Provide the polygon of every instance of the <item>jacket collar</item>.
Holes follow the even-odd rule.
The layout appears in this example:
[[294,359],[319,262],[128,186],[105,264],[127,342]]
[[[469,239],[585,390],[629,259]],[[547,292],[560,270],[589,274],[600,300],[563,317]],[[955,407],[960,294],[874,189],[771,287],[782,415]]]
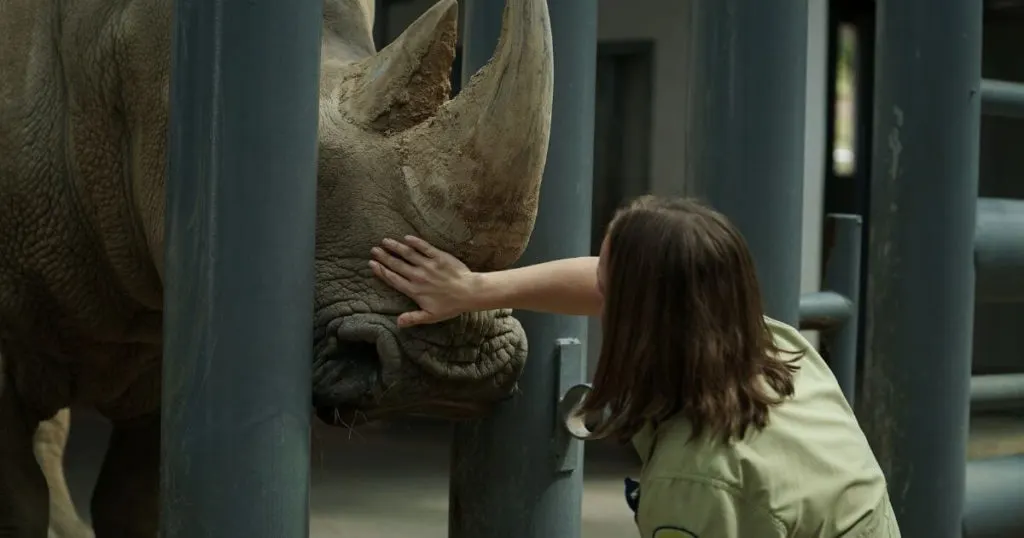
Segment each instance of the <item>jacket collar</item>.
[[657,430],[649,421],[638,433],[633,436],[632,441],[632,445],[637,452],[643,464],[646,465],[653,451]]

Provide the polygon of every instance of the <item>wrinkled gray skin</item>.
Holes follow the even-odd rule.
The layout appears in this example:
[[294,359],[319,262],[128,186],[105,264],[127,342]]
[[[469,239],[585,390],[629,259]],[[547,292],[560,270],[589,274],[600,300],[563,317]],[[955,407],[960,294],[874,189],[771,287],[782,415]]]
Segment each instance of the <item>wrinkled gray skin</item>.
[[[93,407],[110,419],[114,428],[90,509],[99,538],[153,538],[157,533],[164,194],[171,0],[0,0],[0,358],[0,537],[35,538],[91,535],[75,514],[60,470],[70,405]],[[506,311],[470,314],[440,325],[398,331],[394,315],[411,307],[410,301],[374,279],[366,267],[369,248],[383,237],[415,233],[484,271],[508,266],[522,253],[532,229],[549,134],[553,69],[548,14],[545,0],[508,0],[502,39],[493,59],[455,100],[447,101],[458,14],[454,0],[441,0],[389,47],[376,53],[371,38],[373,0],[326,0],[323,32],[320,116],[313,404],[329,419],[414,414],[454,417],[477,416],[511,393],[525,360],[526,344],[521,327]]]

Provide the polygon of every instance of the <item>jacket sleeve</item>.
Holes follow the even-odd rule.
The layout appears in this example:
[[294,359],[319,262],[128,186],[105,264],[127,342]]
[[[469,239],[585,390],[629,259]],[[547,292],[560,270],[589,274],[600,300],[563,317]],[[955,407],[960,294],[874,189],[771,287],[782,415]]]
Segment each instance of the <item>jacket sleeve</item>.
[[739,498],[725,487],[708,480],[681,478],[660,478],[645,482],[641,487],[637,522],[642,538],[784,538],[786,534],[783,525],[764,508]]

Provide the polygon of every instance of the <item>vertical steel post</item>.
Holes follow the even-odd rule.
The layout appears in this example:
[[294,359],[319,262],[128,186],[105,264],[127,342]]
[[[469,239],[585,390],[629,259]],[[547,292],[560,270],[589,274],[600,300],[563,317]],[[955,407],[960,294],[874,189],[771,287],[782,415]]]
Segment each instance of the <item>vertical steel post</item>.
[[879,0],[875,82],[874,131],[866,303],[866,347],[862,420],[876,454],[887,473],[893,502],[904,536],[960,537],[962,532],[974,300],[974,271],[973,262],[979,150],[982,2],[958,0]]
[[856,386],[859,307],[862,234],[861,227],[862,219],[859,215],[847,214],[829,214],[827,218],[832,235],[825,271],[824,288],[840,294],[850,302],[852,311],[847,319],[839,326],[824,335],[828,351],[829,364],[850,406],[854,405],[856,394]]
[[801,264],[808,0],[769,2],[761,0],[693,0],[686,2],[688,44],[684,47],[687,70],[685,159],[689,183],[696,185],[714,207],[728,216],[742,230],[756,261],[767,315],[795,326],[798,322]]
[[321,0],[278,2],[267,0],[176,0],[174,16],[166,221],[166,274],[161,466],[162,490],[161,537],[166,538],[303,538],[308,537],[308,511],[312,317],[319,67],[322,8]]
[[389,42],[390,9],[394,3],[390,0],[375,0],[373,35],[374,44],[377,50],[382,50]]
[[[558,397],[569,384],[585,382],[585,357],[580,342],[586,342],[586,319],[575,317],[520,313],[530,344],[529,358],[520,383],[521,393],[501,406],[491,417],[457,426],[453,445],[449,529],[451,538],[579,538],[582,495],[582,446],[566,447],[557,415]],[[555,78],[551,140],[534,233],[520,265],[589,254],[597,19],[597,1],[549,1],[553,37]],[[463,82],[488,61],[498,40],[504,0],[469,0],[465,5]]]
[[[854,100],[855,104],[855,151],[856,165],[853,180],[855,184],[852,200],[853,212],[862,215],[861,255],[859,308],[857,313],[860,329],[857,336],[857,368],[855,404],[864,400],[860,397],[864,371],[866,312],[863,306],[866,301],[867,258],[868,232],[871,228],[870,209],[871,176],[873,143],[875,135],[871,127],[874,110],[875,45],[877,30],[874,4],[857,3],[849,7],[854,11],[850,15],[856,31],[857,48],[855,74],[856,84]],[[860,416],[859,407],[855,408]]]

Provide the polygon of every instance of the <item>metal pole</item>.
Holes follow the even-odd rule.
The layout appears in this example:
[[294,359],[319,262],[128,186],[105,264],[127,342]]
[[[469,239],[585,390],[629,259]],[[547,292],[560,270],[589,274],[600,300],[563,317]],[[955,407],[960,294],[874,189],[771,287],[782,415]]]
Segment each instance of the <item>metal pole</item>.
[[989,198],[979,198],[977,202],[977,219],[974,255],[976,278],[976,298],[979,303],[992,302],[1024,302],[1024,200]]
[[[523,313],[519,316],[529,337],[530,355],[520,383],[521,392],[486,419],[457,425],[454,437],[450,501],[449,537],[458,538],[579,538],[582,500],[582,447],[579,441],[567,443],[557,409],[559,397],[570,386],[585,381],[585,355],[580,342],[586,342],[587,320],[576,317]],[[520,265],[562,258],[589,254],[597,20],[597,1],[549,1],[553,39],[555,78],[551,139],[535,230]],[[469,0],[465,5],[463,82],[490,59],[499,34],[504,0]]]
[[1020,494],[1022,481],[1024,477],[1024,455],[1014,455],[995,458],[969,461],[966,466],[966,491],[963,524],[963,538],[1018,538],[1024,534],[1024,495]]
[[1024,373],[1014,373],[1010,374],[996,374],[971,376],[970,384],[971,411],[975,413],[982,411],[1000,410],[1024,408]]
[[695,0],[682,3],[688,11],[688,24],[684,30],[690,41],[684,48],[687,65],[687,132],[684,147],[688,182],[697,186],[707,197],[709,202],[733,221],[745,236],[756,261],[767,315],[795,326],[798,322],[798,303],[800,294],[803,187],[808,0],[769,2],[762,0]]
[[843,294],[833,291],[820,291],[802,294],[799,300],[800,330],[832,331],[838,328],[855,314],[852,301]]
[[1010,82],[998,80],[985,80],[982,82],[983,112],[987,115],[1014,118],[1024,118],[1024,84],[1016,82]]
[[887,474],[893,503],[904,536],[960,537],[963,510],[974,304],[974,271],[973,262],[979,150],[982,2],[960,0],[879,0],[875,88],[874,131],[868,276],[866,300],[866,348],[862,421],[876,454]]
[[824,287],[847,298],[851,305],[852,315],[833,331],[824,335],[827,348],[829,365],[850,405],[854,405],[856,392],[857,352],[859,324],[858,303],[860,292],[860,280],[862,236],[861,226],[862,220],[859,215],[845,214],[832,214],[827,217],[832,225],[833,239],[825,271]]
[[373,35],[374,44],[377,50],[381,50],[389,43],[390,9],[393,4],[392,0],[375,0]]
[[859,308],[857,312],[860,329],[857,336],[857,373],[855,384],[857,393],[854,403],[864,401],[860,396],[864,372],[866,310],[863,306],[866,301],[867,257],[868,231],[871,227],[870,209],[872,153],[875,136],[872,127],[874,110],[875,42],[877,27],[874,3],[857,3],[846,7],[852,9],[851,17],[857,36],[855,110],[855,136],[856,166],[852,180],[855,184],[853,200],[854,213],[859,213],[862,217],[861,255]]
[[321,0],[278,2],[267,0],[177,0],[174,16],[169,138],[169,170],[166,205],[165,324],[161,461],[162,493],[161,537],[168,538],[305,538],[308,534],[310,391],[319,65],[322,6]]

